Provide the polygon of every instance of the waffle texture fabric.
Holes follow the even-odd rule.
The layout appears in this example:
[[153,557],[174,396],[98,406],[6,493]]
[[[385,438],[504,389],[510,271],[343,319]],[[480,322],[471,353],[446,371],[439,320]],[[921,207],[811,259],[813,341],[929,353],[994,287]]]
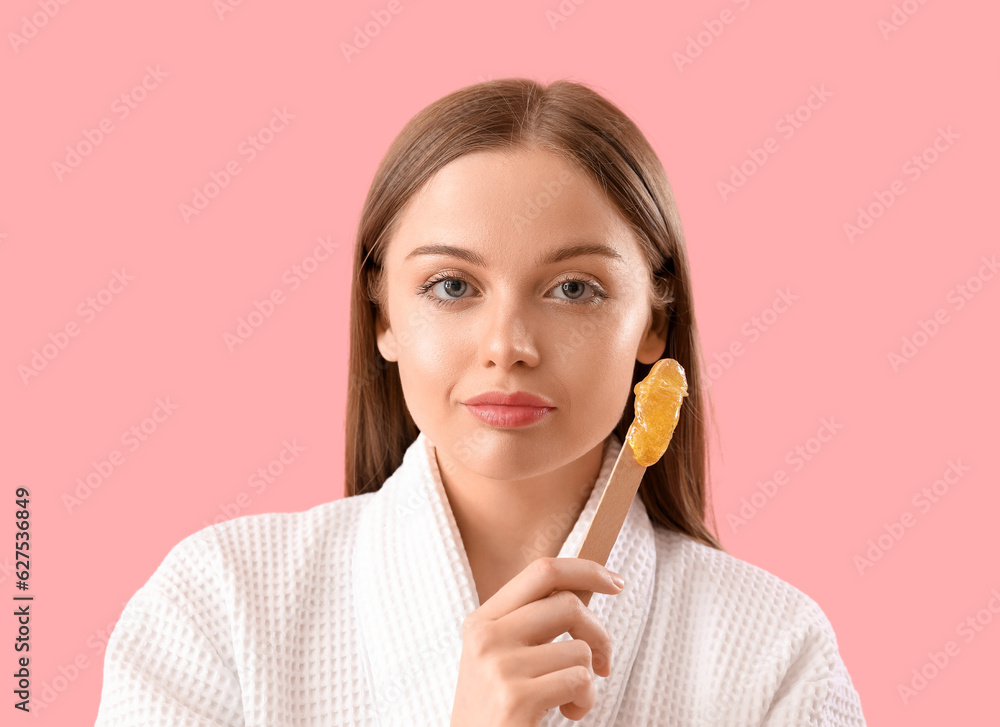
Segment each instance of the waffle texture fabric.
[[[402,464],[378,491],[326,503],[303,512],[247,515],[204,528],[180,541],[127,604],[108,642],[97,726],[302,727],[309,725],[448,726],[457,682],[463,619],[480,605],[472,574],[441,480],[433,444],[422,432],[406,451]],[[816,601],[767,571],[652,523],[636,496],[607,564],[627,581],[620,595],[594,594],[589,605],[611,635],[614,650],[611,676],[595,678],[598,702],[582,720],[573,722],[552,708],[543,719],[542,726],[860,727],[865,724],[859,698],[842,660],[832,626]],[[622,445],[614,433],[606,440],[601,471],[582,510],[552,513],[553,534],[575,523],[558,556],[576,557]],[[543,528],[534,547],[546,552],[553,536]]]

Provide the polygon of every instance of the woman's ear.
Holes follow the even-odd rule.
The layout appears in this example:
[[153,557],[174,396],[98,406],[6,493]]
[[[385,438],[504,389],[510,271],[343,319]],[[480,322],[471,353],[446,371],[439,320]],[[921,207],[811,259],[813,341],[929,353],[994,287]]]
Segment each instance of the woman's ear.
[[666,342],[669,323],[665,311],[651,309],[646,329],[637,351],[636,358],[640,363],[647,365],[654,364],[663,357],[666,347]]
[[375,323],[377,346],[381,354],[386,361],[395,362],[398,358],[398,346],[396,338],[389,325],[384,319],[381,309],[378,310]]

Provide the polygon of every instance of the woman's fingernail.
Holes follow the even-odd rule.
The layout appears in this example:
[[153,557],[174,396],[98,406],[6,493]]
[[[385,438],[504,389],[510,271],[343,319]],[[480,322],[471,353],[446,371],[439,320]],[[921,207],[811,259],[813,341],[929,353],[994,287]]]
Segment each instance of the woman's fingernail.
[[611,573],[610,576],[612,581],[619,589],[623,589],[625,584],[623,579],[619,574]]

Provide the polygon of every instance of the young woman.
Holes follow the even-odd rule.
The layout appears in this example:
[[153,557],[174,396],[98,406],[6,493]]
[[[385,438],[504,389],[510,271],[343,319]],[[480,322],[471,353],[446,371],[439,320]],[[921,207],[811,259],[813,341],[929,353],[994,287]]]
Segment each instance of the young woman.
[[[98,725],[355,725],[552,726],[572,720],[588,725],[784,725],[861,726],[865,720],[830,624],[817,602],[776,576],[727,554],[705,524],[707,467],[705,412],[692,293],[681,225],[665,171],[642,133],[616,106],[581,83],[504,79],[465,87],[426,107],[407,124],[381,162],[362,212],[354,258],[345,497],[300,513],[243,516],[185,537],[129,602],[109,642]],[[606,566],[576,557],[634,415],[634,387],[660,358],[675,358],[687,372],[689,393],[668,451],[646,473]],[[586,607],[573,591],[595,593]]]

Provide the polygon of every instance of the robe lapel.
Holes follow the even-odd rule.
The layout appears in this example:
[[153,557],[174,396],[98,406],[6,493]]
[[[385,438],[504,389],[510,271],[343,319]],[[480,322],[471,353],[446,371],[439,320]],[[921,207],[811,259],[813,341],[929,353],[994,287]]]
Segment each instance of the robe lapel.
[[[363,656],[368,666],[367,681],[380,725],[444,725],[449,724],[461,654],[461,628],[465,617],[480,606],[469,563],[438,470],[433,444],[422,432],[405,452],[403,462],[362,511],[353,559],[354,604]],[[608,678],[596,677],[597,703],[579,723],[566,719],[557,708],[549,711],[541,724],[545,727],[613,726],[650,612],[656,562],[654,531],[640,498],[635,499],[606,565],[624,576],[627,588],[617,596],[595,593],[589,605],[610,633],[614,646],[612,673]],[[615,433],[607,439],[601,472],[584,508],[562,546],[558,557],[577,556],[622,444]],[[570,634],[565,632],[554,641],[570,640]]]

